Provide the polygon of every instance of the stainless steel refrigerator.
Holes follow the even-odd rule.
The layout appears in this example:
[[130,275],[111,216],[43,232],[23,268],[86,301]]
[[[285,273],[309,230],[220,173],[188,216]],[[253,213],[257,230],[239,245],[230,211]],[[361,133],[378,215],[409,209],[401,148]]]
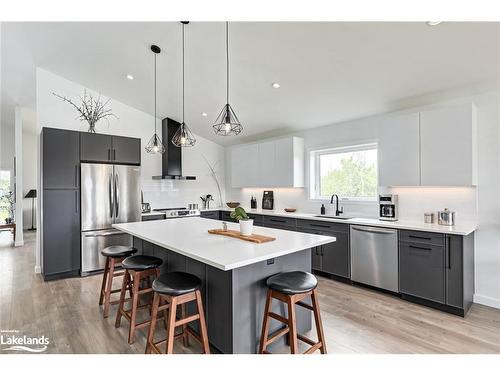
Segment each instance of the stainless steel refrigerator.
[[105,259],[100,253],[103,248],[113,245],[132,245],[132,236],[112,228],[112,224],[139,221],[141,220],[140,175],[140,166],[81,163],[81,276],[103,269],[105,264]]

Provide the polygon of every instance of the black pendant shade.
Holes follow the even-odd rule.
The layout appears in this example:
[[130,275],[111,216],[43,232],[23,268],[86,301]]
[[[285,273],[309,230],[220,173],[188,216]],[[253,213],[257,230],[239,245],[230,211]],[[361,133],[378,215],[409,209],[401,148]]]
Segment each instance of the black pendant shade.
[[188,21],[181,21],[182,27],[182,122],[179,128],[172,138],[172,144],[178,147],[190,147],[195,146],[196,140],[193,134],[185,122],[185,64],[184,62],[185,58],[185,54],[184,31],[185,25],[189,23]]
[[153,135],[147,144],[145,148],[147,153],[161,153],[161,154],[165,152],[165,147],[157,133],[157,126],[156,121],[157,123],[156,112],[156,98],[157,94],[156,85],[157,80],[156,77],[157,70],[156,65],[156,60],[157,56],[161,51],[160,47],[155,45],[151,45],[151,50],[154,54],[154,115],[155,131]]
[[226,103],[223,107],[216,119],[213,128],[217,135],[226,136],[236,135],[240,134],[243,128],[240,122],[233,109],[229,103],[229,47],[228,22],[226,22],[226,90]]

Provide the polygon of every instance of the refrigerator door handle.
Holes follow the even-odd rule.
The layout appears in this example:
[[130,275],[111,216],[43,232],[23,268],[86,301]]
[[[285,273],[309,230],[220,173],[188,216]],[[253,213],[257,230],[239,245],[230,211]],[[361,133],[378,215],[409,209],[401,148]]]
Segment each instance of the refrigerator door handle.
[[108,184],[109,199],[110,211],[110,217],[112,218],[113,216],[114,206],[112,190],[112,174],[110,174]]
[[115,173],[115,182],[114,186],[115,202],[115,217],[118,218],[119,214],[119,205],[120,193],[118,185],[119,185],[118,174],[119,173]]

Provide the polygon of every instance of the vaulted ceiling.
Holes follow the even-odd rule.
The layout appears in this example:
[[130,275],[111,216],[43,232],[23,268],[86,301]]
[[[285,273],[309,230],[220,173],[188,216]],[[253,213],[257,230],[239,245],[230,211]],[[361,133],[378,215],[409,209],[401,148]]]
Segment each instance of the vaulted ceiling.
[[[211,125],[225,101],[225,45],[224,22],[191,22],[186,28],[186,121],[195,133],[222,144],[227,144],[290,131],[311,128],[393,110],[402,99],[459,87],[480,85],[497,86],[500,80],[500,23],[444,23],[432,28],[423,23],[362,23],[235,22],[230,24],[231,103],[245,128],[241,137],[225,138],[214,135]],[[10,106],[16,104],[35,109],[35,66],[41,67],[143,111],[153,114],[153,56],[149,49],[150,44],[158,44],[162,49],[158,62],[158,117],[181,117],[181,25],[174,22],[152,23],[133,22],[121,23],[106,22],[102,23],[4,23],[2,27],[2,67],[3,113],[8,115]],[[270,85],[276,81],[282,86],[277,90]],[[134,75],[134,80],[126,79],[127,74]]]

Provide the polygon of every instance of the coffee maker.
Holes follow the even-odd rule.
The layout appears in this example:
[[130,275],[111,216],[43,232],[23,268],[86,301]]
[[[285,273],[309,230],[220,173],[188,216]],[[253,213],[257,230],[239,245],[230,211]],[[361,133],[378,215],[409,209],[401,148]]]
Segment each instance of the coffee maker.
[[398,221],[398,195],[392,194],[380,194],[379,197],[379,220],[390,221]]
[[273,210],[274,208],[274,202],[273,191],[265,191],[263,192],[262,205],[262,209]]

